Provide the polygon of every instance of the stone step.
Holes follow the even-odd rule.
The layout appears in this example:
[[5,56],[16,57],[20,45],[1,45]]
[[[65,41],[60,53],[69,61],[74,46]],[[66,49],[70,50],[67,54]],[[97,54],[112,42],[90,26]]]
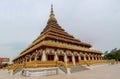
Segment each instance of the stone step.
[[70,73],[71,72],[72,73],[80,71],[89,70],[89,69],[84,66],[75,66],[71,67]]

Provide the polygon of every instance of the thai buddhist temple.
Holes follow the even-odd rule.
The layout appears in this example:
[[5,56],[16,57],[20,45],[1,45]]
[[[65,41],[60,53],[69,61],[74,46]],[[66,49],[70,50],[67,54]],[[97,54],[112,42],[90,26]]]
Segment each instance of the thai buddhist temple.
[[65,67],[70,67],[78,65],[83,61],[88,61],[92,60],[96,61],[98,60],[102,60],[102,55],[101,57],[102,52],[100,51],[91,49],[92,45],[81,41],[82,40],[77,39],[73,36],[66,32],[58,23],[57,18],[56,20],[55,15],[53,9],[53,7],[51,4],[51,9],[49,18],[47,22],[46,26],[37,38],[32,43],[15,58],[13,60],[13,64],[18,64],[16,65],[23,64],[24,64],[24,68],[43,68],[54,67],[58,67],[58,64],[55,63],[61,63],[68,66]]

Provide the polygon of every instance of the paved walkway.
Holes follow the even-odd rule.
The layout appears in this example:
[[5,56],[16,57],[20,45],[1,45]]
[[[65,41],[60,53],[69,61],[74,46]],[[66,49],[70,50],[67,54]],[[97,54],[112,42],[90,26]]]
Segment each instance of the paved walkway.
[[0,70],[0,79],[120,79],[120,64],[116,64],[114,65],[106,65],[94,66],[92,70],[88,70],[79,72],[73,73],[69,75],[63,74],[58,75],[46,76],[38,76],[34,77],[36,76],[32,77],[26,77],[19,75],[10,76],[6,71]]

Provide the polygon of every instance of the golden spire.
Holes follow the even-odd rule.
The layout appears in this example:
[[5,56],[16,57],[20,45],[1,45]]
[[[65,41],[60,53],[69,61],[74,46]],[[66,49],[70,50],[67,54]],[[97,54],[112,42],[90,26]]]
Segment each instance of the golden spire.
[[51,5],[51,12],[50,17],[54,16],[53,7],[53,5]]
[[54,13],[53,9],[53,5],[51,5],[51,8],[50,17],[48,21],[48,23],[53,22],[57,23],[57,21],[55,17],[53,16],[55,16]]

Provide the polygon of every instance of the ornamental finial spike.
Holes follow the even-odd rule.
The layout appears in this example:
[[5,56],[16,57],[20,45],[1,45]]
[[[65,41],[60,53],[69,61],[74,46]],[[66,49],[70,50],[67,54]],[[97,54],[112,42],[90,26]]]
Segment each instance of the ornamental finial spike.
[[53,16],[54,16],[53,5],[52,3],[51,6],[51,12],[50,17]]
[[57,21],[54,14],[53,8],[53,4],[51,4],[51,6],[50,17],[48,21],[48,23],[52,22],[57,23]]
[[51,8],[53,8],[53,4],[51,4]]

